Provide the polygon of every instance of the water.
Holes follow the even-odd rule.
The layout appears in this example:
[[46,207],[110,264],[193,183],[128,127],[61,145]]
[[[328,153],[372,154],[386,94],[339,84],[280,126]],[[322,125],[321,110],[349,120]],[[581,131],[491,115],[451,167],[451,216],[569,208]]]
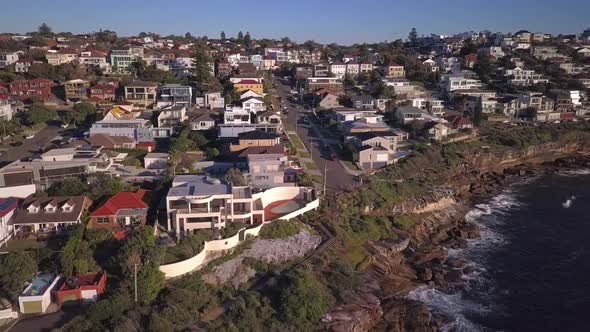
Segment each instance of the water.
[[[481,225],[481,239],[471,240],[467,249],[450,251],[450,256],[465,256],[475,270],[472,274],[465,276],[465,285],[452,287],[445,290],[436,290],[423,287],[412,292],[409,297],[426,303],[433,308],[445,314],[452,322],[445,328],[450,331],[590,331],[590,241],[590,169],[546,176],[513,186],[491,200],[486,204],[481,204],[468,213],[467,219]],[[568,207],[564,207],[563,203],[571,198],[573,203]]]

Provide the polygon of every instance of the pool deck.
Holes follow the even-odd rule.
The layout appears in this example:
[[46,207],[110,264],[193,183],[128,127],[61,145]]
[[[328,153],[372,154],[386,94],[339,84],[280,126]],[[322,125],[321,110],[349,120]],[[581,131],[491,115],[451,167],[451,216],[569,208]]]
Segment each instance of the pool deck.
[[299,209],[305,204],[303,201],[290,199],[288,200],[282,200],[274,202],[270,204],[264,208],[264,215],[266,221],[272,221]]

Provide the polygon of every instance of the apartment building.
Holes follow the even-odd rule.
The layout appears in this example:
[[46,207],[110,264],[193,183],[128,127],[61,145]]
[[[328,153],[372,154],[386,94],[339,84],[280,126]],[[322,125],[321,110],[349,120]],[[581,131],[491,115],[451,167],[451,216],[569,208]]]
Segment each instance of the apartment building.
[[534,70],[525,70],[519,67],[512,69],[508,69],[504,70],[503,76],[505,77],[507,83],[511,85],[520,86],[528,86],[541,83],[547,83],[550,81],[545,78],[541,74],[537,74]]
[[8,66],[16,63],[19,59],[19,53],[17,52],[0,52],[0,69],[6,68]]
[[158,121],[158,127],[181,127],[184,121],[188,120],[187,111],[186,107],[181,105],[176,105],[174,106],[169,106],[165,108],[161,109],[157,119]]
[[130,65],[144,57],[144,49],[141,47],[128,47],[130,48],[119,49],[115,49],[111,50],[110,55],[110,61],[113,71],[120,73],[127,73]]
[[157,103],[158,108],[169,106],[183,106],[187,108],[191,108],[193,98],[192,87],[178,84],[167,84],[158,88]]
[[469,78],[461,76],[447,76],[449,77],[444,77],[441,81],[443,88],[446,93],[450,93],[459,90],[472,90],[481,88],[483,85],[481,81],[473,78]]
[[40,98],[45,99],[49,98],[52,94],[52,89],[54,85],[53,81],[47,79],[41,78],[29,80],[19,80],[8,83],[6,85],[10,94],[11,95],[17,97],[22,100],[26,100],[32,97]]
[[137,81],[133,81],[125,87],[125,99],[129,102],[133,103],[134,108],[139,109],[145,109],[152,106],[156,103],[157,91],[158,84],[149,82]]
[[66,99],[73,101],[78,101],[87,100],[88,96],[89,89],[91,84],[90,81],[79,79],[69,80],[64,83],[64,87]]
[[387,66],[387,76],[394,78],[405,78],[405,71],[404,66],[399,65],[399,64],[392,63]]
[[46,55],[47,62],[51,65],[56,66],[63,64],[70,63],[78,59],[78,51],[74,49],[70,48],[66,48],[56,51],[50,50]]
[[330,91],[337,95],[342,94],[344,89],[342,81],[336,77],[309,77],[306,81],[306,90],[309,92],[314,92],[320,89],[325,89]]

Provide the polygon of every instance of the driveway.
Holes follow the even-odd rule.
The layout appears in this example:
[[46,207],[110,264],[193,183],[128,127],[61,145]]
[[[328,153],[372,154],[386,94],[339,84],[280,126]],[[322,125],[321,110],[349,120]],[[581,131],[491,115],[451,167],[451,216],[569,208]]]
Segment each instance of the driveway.
[[[280,80],[274,80],[277,84],[277,93],[287,105],[288,110],[288,114],[285,121],[292,127],[296,128],[297,133],[312,156],[312,158],[322,175],[325,173],[327,179],[326,184],[327,190],[334,191],[349,190],[353,188],[356,183],[353,176],[346,171],[339,162],[331,159],[332,150],[329,144],[335,142],[332,137],[328,138],[321,134],[321,130],[317,124],[313,120],[313,115],[309,112],[303,109],[302,105],[294,105],[287,101],[291,88]],[[307,123],[302,122],[304,117],[308,117]]]

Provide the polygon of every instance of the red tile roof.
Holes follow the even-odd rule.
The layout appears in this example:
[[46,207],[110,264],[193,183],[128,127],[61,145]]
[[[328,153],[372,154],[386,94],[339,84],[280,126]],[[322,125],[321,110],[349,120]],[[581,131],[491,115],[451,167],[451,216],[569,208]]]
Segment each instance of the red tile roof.
[[91,216],[107,216],[114,215],[121,209],[135,209],[148,208],[148,206],[144,200],[145,195],[148,191],[140,188],[137,192],[121,192],[108,199],[106,203],[104,204],[91,214]]

